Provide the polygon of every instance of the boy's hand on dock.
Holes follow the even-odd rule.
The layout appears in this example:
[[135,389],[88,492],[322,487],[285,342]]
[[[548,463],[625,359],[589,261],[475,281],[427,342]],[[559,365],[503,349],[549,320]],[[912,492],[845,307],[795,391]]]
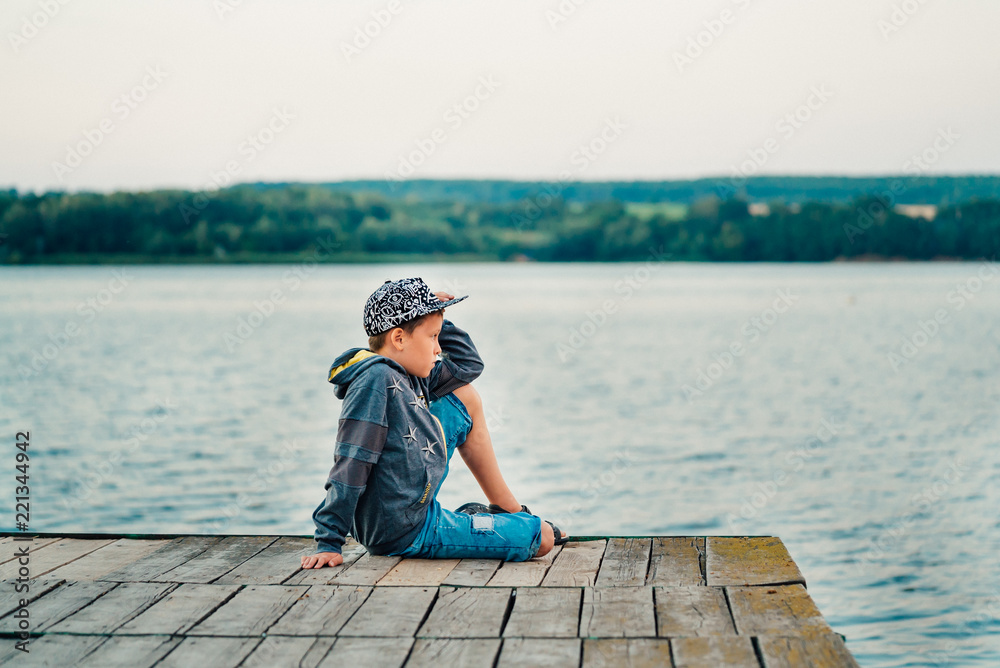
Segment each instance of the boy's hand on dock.
[[333,552],[321,552],[316,554],[303,556],[301,564],[303,569],[314,568],[321,568],[325,566],[336,566],[343,563],[343,559],[342,554]]

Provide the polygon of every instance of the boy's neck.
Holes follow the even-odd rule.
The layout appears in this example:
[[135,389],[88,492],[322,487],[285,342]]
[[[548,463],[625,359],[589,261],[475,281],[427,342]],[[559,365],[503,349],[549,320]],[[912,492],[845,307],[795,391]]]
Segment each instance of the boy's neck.
[[[391,345],[385,345],[377,350],[373,351],[375,354],[389,358],[403,366],[403,365],[400,361],[396,355],[396,351],[392,347]],[[405,369],[405,365],[403,368]]]

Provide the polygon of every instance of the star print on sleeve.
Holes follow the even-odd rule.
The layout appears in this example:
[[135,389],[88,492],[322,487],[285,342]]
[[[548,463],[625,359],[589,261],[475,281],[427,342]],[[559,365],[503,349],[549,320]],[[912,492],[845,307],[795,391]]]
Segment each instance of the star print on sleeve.
[[407,403],[410,405],[418,408],[422,407],[426,408],[426,406],[424,402],[419,398],[415,398],[411,401]]
[[432,443],[429,439],[426,439],[426,446],[420,449],[429,454],[434,454],[435,452],[433,445],[436,445],[436,442]]
[[417,440],[416,431],[414,427],[410,426],[408,432],[402,437],[406,440],[411,440],[415,442]]
[[403,386],[400,384],[401,380],[399,377],[396,377],[391,385],[387,386],[387,390],[398,391],[405,391]]

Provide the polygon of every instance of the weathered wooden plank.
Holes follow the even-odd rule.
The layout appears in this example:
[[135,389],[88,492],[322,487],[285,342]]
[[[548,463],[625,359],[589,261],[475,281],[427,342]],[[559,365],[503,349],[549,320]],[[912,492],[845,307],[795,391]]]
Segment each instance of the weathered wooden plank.
[[106,640],[106,636],[45,635],[45,636],[29,638],[27,647],[30,653],[26,654],[17,649],[13,639],[4,639],[0,645],[0,666],[40,666],[61,668],[78,665],[79,661]]
[[182,584],[159,601],[119,628],[117,633],[150,634],[183,634],[218,608],[236,593],[238,586],[228,585]]
[[[342,636],[375,636],[379,637],[402,636],[413,637],[416,631],[437,594],[437,588],[423,587],[377,587],[365,601],[345,626],[338,633]],[[339,642],[334,648],[334,654],[338,651]]]
[[660,668],[672,666],[669,643],[667,639],[589,639],[584,641],[582,665],[586,668],[651,668],[655,667]]
[[350,567],[367,553],[364,547],[354,542],[350,541],[342,547],[343,564],[333,567],[325,567],[317,569],[301,569],[282,584],[291,585],[299,585],[330,584],[332,580]]
[[336,640],[333,648],[319,664],[321,668],[342,668],[346,666],[377,666],[381,668],[399,668],[406,660],[414,641],[413,637],[389,637],[385,638],[365,637],[341,637]]
[[466,588],[440,587],[437,599],[429,615],[417,634],[418,637],[444,638],[484,638],[499,637],[511,595],[511,589],[491,588]]
[[191,666],[210,666],[214,668],[235,668],[252,652],[261,641],[260,637],[236,638],[194,637],[187,637],[169,654],[158,664],[156,668],[191,668]]
[[548,588],[532,587],[515,589],[513,608],[504,630],[504,637],[547,637],[552,638],[565,637],[574,638],[578,637],[580,607],[583,588]]
[[306,668],[317,665],[333,645],[333,638],[322,639],[317,646],[317,639],[309,637],[267,636],[242,663],[240,668]]
[[[20,607],[20,600],[26,600],[30,603],[59,586],[63,581],[59,579],[51,579],[46,577],[40,580],[31,580],[25,583],[14,580],[8,580],[0,582],[0,617],[16,610]],[[26,585],[27,591],[18,591]]]
[[264,549],[276,539],[272,536],[230,536],[167,572],[151,579],[157,581],[200,583],[209,583],[221,577]]
[[211,537],[194,536],[175,539],[162,549],[151,554],[142,559],[108,573],[97,579],[101,580],[119,582],[132,581],[151,581],[204,552],[209,548],[219,543],[222,539],[218,537]]
[[164,539],[143,540],[126,538],[117,540],[50,572],[50,577],[58,577],[70,581],[96,580],[107,574],[129,565],[169,545],[171,541]]
[[406,558],[397,563],[388,573],[376,582],[381,586],[438,586],[459,563],[460,559],[426,559]]
[[62,539],[55,537],[44,538],[36,537],[29,541],[19,540],[15,541],[12,535],[4,538],[0,546],[0,564],[16,559],[22,555],[21,548],[27,548],[30,554],[39,549],[47,545]]
[[[43,631],[87,605],[116,586],[114,583],[79,582],[81,583],[67,583],[53,590],[31,603],[30,610],[31,632]],[[19,631],[17,619],[9,615],[0,620],[0,632],[11,633]]]
[[313,643],[310,649],[300,661],[297,668],[315,668],[321,664],[327,657],[336,641],[336,638],[330,637],[313,638]]
[[644,586],[648,569],[651,549],[651,538],[611,538],[608,543],[595,585],[597,587],[632,586]]
[[708,537],[706,547],[706,574],[707,584],[711,586],[780,584],[800,583],[805,586],[805,579],[780,539],[775,537]]
[[524,666],[531,666],[535,668],[576,668],[580,665],[582,641],[578,639],[522,638],[504,638],[498,663],[498,668],[520,668]]
[[89,668],[150,668],[175,648],[184,639],[158,636],[112,636],[82,661],[74,660],[72,665]]
[[761,636],[758,641],[765,668],[793,668],[806,665],[815,668],[824,668],[857,667],[859,665],[847,649],[841,637],[835,634],[827,634],[807,638],[791,637]]
[[607,546],[607,540],[597,541],[572,541],[565,544],[542,581],[541,586],[593,586],[596,581],[602,558]]
[[657,617],[657,636],[664,637],[735,636],[736,632],[722,587],[654,587],[654,595]]
[[593,638],[620,637],[656,637],[654,605],[651,587],[616,587],[598,588],[586,587],[584,591],[584,601],[581,609],[580,636]]
[[168,583],[123,583],[99,598],[92,603],[50,627],[49,632],[88,634],[107,634],[130,620],[162,598],[175,585]]
[[[35,578],[41,577],[53,570],[113,542],[113,539],[90,540],[65,538],[48,544],[30,553],[30,577]],[[18,578],[20,565],[19,561],[15,559],[0,565],[0,580]]]
[[287,611],[275,625],[268,630],[268,635],[313,636],[333,636],[338,632],[371,594],[372,587],[365,587],[342,585],[314,585]]
[[677,668],[702,668],[706,666],[722,666],[740,668],[760,668],[750,637],[717,636],[715,637],[689,637],[672,639],[674,661]]
[[[214,581],[214,584],[280,584],[301,569],[301,556],[314,553],[315,545],[313,539],[282,537],[226,574]],[[260,651],[259,647],[255,652]]]
[[503,563],[487,584],[492,587],[505,587],[538,586],[562,549],[562,546],[555,546],[545,556],[518,562],[511,561]]
[[402,560],[397,556],[379,556],[366,553],[346,570],[342,571],[329,581],[329,584],[358,585],[374,585]]
[[727,587],[728,599],[738,634],[751,636],[766,635],[815,636],[833,632],[802,584],[787,585],[742,587]]
[[500,645],[500,639],[472,638],[443,638],[439,639],[417,638],[406,664],[407,668],[438,668],[442,666],[461,666],[465,668],[492,668]]
[[704,558],[705,546],[704,538],[696,537],[654,537],[652,541],[649,569],[646,584],[653,586],[691,586],[704,585],[705,581],[702,571],[702,562]]
[[215,636],[256,636],[264,632],[300,598],[308,588],[304,586],[264,585],[252,585],[244,588],[202,622],[188,631],[188,635]]
[[503,562],[496,559],[467,559],[460,560],[459,564],[452,570],[441,584],[453,586],[485,586]]

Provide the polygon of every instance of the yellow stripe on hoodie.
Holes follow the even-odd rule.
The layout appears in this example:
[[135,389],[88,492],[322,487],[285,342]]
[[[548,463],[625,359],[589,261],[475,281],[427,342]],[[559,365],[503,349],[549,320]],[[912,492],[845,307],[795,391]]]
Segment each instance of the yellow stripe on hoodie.
[[331,381],[337,373],[345,369],[350,365],[372,356],[376,356],[378,354],[368,350],[360,350],[348,361],[341,365],[331,369],[328,380]]

